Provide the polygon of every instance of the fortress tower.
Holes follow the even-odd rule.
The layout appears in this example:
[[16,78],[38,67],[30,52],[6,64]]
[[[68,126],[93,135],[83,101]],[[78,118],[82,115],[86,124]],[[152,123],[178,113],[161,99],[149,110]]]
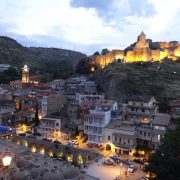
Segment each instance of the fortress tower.
[[29,69],[27,65],[24,65],[23,69],[22,67],[22,83],[29,83]]

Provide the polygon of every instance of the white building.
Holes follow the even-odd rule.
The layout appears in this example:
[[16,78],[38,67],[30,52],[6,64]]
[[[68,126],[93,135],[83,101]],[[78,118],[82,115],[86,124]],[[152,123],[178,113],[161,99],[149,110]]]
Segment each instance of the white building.
[[79,105],[80,104],[83,102],[90,102],[94,103],[98,101],[99,100],[103,100],[104,98],[104,94],[92,93],[76,93],[76,101]]
[[58,117],[49,116],[47,117],[46,117],[42,119],[38,128],[38,132],[42,134],[41,135],[47,138],[58,138],[56,139],[60,138],[61,134],[61,119],[57,118]]
[[88,142],[91,143],[98,144],[102,144],[104,141],[104,128],[109,124],[111,117],[111,110],[113,110],[117,109],[117,104],[115,101],[107,100],[100,100],[95,104],[95,108],[94,110],[90,110],[90,113],[84,116],[84,133],[88,135]]

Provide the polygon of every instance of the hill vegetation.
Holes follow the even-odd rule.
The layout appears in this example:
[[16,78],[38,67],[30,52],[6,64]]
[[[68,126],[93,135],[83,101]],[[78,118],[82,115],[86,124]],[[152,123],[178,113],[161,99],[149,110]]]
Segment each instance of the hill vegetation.
[[13,39],[12,39],[8,37],[0,36],[0,64],[9,64],[16,68],[19,74],[23,65],[26,64],[30,67],[31,73],[31,74],[36,75],[44,75],[44,80],[49,80],[48,78],[52,79],[55,78],[65,78],[74,73],[74,68],[79,61],[81,59],[85,57],[86,57],[86,55],[79,52],[62,49],[52,48],[48,48],[24,47]]
[[99,90],[105,92],[107,98],[116,100],[121,103],[125,103],[131,95],[152,95],[156,98],[159,103],[160,111],[165,112],[168,110],[168,101],[176,99],[180,96],[180,62],[176,61],[166,60],[161,63],[159,62],[141,62],[122,64],[124,63],[113,63],[101,70],[96,71],[95,78],[96,78]]

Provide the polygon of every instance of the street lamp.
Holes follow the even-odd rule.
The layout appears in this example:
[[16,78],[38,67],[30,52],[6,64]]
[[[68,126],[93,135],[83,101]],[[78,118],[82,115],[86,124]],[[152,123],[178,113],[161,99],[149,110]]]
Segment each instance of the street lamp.
[[12,157],[8,155],[4,156],[2,159],[4,168],[5,167],[9,167],[11,164]]
[[6,153],[5,151],[4,155],[2,159],[4,170],[4,179],[6,180],[6,168],[7,168],[11,165],[12,157],[9,151],[8,153],[6,149]]

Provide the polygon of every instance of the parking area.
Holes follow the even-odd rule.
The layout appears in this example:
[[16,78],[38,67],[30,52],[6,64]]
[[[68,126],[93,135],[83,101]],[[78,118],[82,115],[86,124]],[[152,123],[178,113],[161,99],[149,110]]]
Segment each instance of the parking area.
[[87,174],[95,177],[100,179],[101,180],[114,180],[118,179],[125,180],[138,180],[145,176],[145,174],[139,166],[140,165],[134,164],[135,168],[135,171],[132,173],[131,173],[127,171],[128,167],[129,166],[124,163],[120,164],[122,163],[115,164],[115,166],[107,166],[102,163],[108,159],[104,157],[99,160],[97,161],[99,162],[94,162],[87,167],[89,168],[85,168],[84,171],[86,171]]

